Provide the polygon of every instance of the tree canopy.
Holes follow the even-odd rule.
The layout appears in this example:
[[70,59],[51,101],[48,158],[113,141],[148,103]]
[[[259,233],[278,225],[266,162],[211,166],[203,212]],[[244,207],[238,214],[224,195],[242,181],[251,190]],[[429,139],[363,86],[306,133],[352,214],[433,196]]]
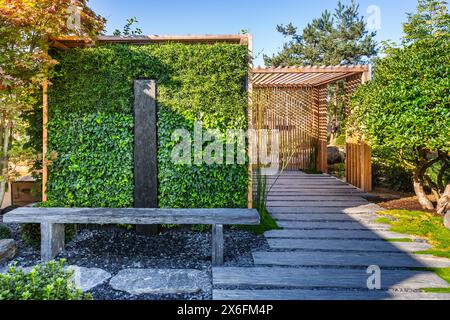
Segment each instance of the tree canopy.
[[438,0],[418,0],[417,12],[408,14],[408,20],[404,25],[404,33],[403,42],[407,44],[419,40],[432,36],[443,36],[450,34],[450,15],[448,14],[447,3],[446,1]]
[[23,85],[27,82],[41,82],[47,70],[56,63],[48,54],[49,38],[53,36],[73,35],[82,36],[94,36],[103,30],[106,21],[91,10],[87,5],[87,0],[0,0],[0,83],[5,87],[11,87],[15,82]]
[[[450,27],[447,10],[442,9],[446,5],[445,1],[439,1],[440,12],[438,17],[434,15],[437,1],[426,1],[420,0],[418,14],[410,14],[408,21],[405,25],[405,41],[401,47],[387,47],[386,56],[376,61],[374,79],[357,90],[351,102],[352,114],[348,122],[375,148],[380,147],[391,151],[390,155],[414,172],[413,182],[415,190],[423,207],[431,210],[434,206],[424,193],[424,185],[428,185],[438,197],[444,192],[446,180],[449,175],[450,155],[450,45],[448,28]],[[433,179],[428,170],[438,164],[438,169]],[[447,25],[443,24],[437,27],[436,21],[446,21]],[[430,11],[423,11],[426,6]]]
[[369,32],[365,20],[359,13],[359,5],[353,0],[350,5],[344,5],[340,0],[334,13],[327,10],[318,18],[314,19],[300,34],[295,26],[291,22],[287,25],[278,25],[277,30],[286,37],[291,37],[291,41],[285,44],[281,52],[271,57],[265,55],[264,59],[266,66],[313,65],[328,65],[353,64],[365,62],[378,53],[377,44],[375,40],[376,32]]
[[3,198],[8,165],[8,158],[14,127],[22,113],[31,109],[39,100],[38,95],[42,83],[57,62],[48,53],[50,37],[59,36],[94,36],[102,31],[106,22],[104,18],[94,13],[87,5],[88,0],[0,0],[0,138],[2,149],[0,155],[0,204]]

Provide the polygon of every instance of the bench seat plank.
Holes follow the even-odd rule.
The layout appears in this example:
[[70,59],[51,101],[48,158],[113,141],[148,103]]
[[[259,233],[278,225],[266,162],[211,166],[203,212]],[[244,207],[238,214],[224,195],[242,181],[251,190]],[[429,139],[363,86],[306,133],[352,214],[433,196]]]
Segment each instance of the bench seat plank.
[[3,218],[3,223],[49,223],[72,224],[150,224],[191,224],[214,225],[228,225],[232,224],[257,225],[260,223],[259,213],[254,209],[174,209],[150,208],[146,209],[128,208],[35,208],[25,207],[17,209],[6,214]]
[[155,224],[193,224],[212,225],[212,262],[214,266],[223,266],[223,224],[257,225],[261,222],[258,211],[254,209],[172,209],[150,208],[140,209],[134,208],[38,208],[24,207],[9,212],[3,218],[3,223],[41,223],[41,261],[49,261],[58,255],[64,247],[64,224],[99,224],[103,225],[116,224],[150,225]]

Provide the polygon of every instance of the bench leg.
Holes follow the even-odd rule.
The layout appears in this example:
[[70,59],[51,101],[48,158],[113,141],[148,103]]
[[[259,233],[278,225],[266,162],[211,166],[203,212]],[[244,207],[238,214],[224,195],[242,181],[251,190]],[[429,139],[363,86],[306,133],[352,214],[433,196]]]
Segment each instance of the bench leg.
[[212,230],[212,262],[213,266],[223,266],[224,260],[223,251],[224,247],[223,232],[223,225],[213,225]]
[[65,241],[65,231],[64,224],[51,223],[46,222],[41,224],[41,259],[44,263],[53,259],[64,249]]

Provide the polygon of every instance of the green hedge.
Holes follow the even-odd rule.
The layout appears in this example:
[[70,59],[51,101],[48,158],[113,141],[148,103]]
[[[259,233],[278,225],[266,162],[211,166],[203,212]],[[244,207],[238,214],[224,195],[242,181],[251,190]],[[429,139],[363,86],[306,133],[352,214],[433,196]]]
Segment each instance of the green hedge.
[[227,44],[201,45],[166,44],[141,46],[111,45],[94,48],[68,50],[54,54],[59,63],[49,94],[49,146],[51,162],[48,189],[49,204],[53,206],[108,207],[133,207],[133,80],[144,78],[157,80],[158,128],[159,207],[245,207],[247,203],[247,165],[177,165],[171,163],[170,158],[174,143],[170,140],[174,129],[185,128],[192,132],[195,121],[201,120],[204,128],[227,129],[247,129],[247,94],[245,88],[248,60],[248,54],[245,46]]

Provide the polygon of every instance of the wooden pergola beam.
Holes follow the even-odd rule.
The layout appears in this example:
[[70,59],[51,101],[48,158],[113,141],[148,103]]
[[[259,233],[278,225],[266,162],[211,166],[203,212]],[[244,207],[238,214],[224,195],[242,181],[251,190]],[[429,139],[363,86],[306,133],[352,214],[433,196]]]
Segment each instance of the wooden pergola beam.
[[245,34],[238,34],[234,35],[160,35],[138,36],[98,36],[95,40],[88,37],[64,36],[50,38],[51,42],[55,44],[54,48],[62,45],[68,48],[75,47],[85,47],[92,46],[96,44],[100,45],[105,44],[120,44],[141,45],[159,43],[165,43],[172,42],[190,44],[201,43],[206,44],[221,43],[231,43],[244,45],[248,45],[249,40],[249,36]]
[[335,82],[341,80],[345,79],[349,77],[361,73],[359,72],[354,72],[354,73],[342,75],[339,75],[335,77],[333,77],[322,82],[314,84],[316,86],[320,86]]
[[295,66],[293,67],[263,68],[259,67],[260,68],[255,68],[251,71],[255,74],[259,74],[270,73],[274,74],[281,73],[340,73],[359,73],[368,72],[370,66],[364,65],[354,65],[350,66],[313,66],[299,67]]

